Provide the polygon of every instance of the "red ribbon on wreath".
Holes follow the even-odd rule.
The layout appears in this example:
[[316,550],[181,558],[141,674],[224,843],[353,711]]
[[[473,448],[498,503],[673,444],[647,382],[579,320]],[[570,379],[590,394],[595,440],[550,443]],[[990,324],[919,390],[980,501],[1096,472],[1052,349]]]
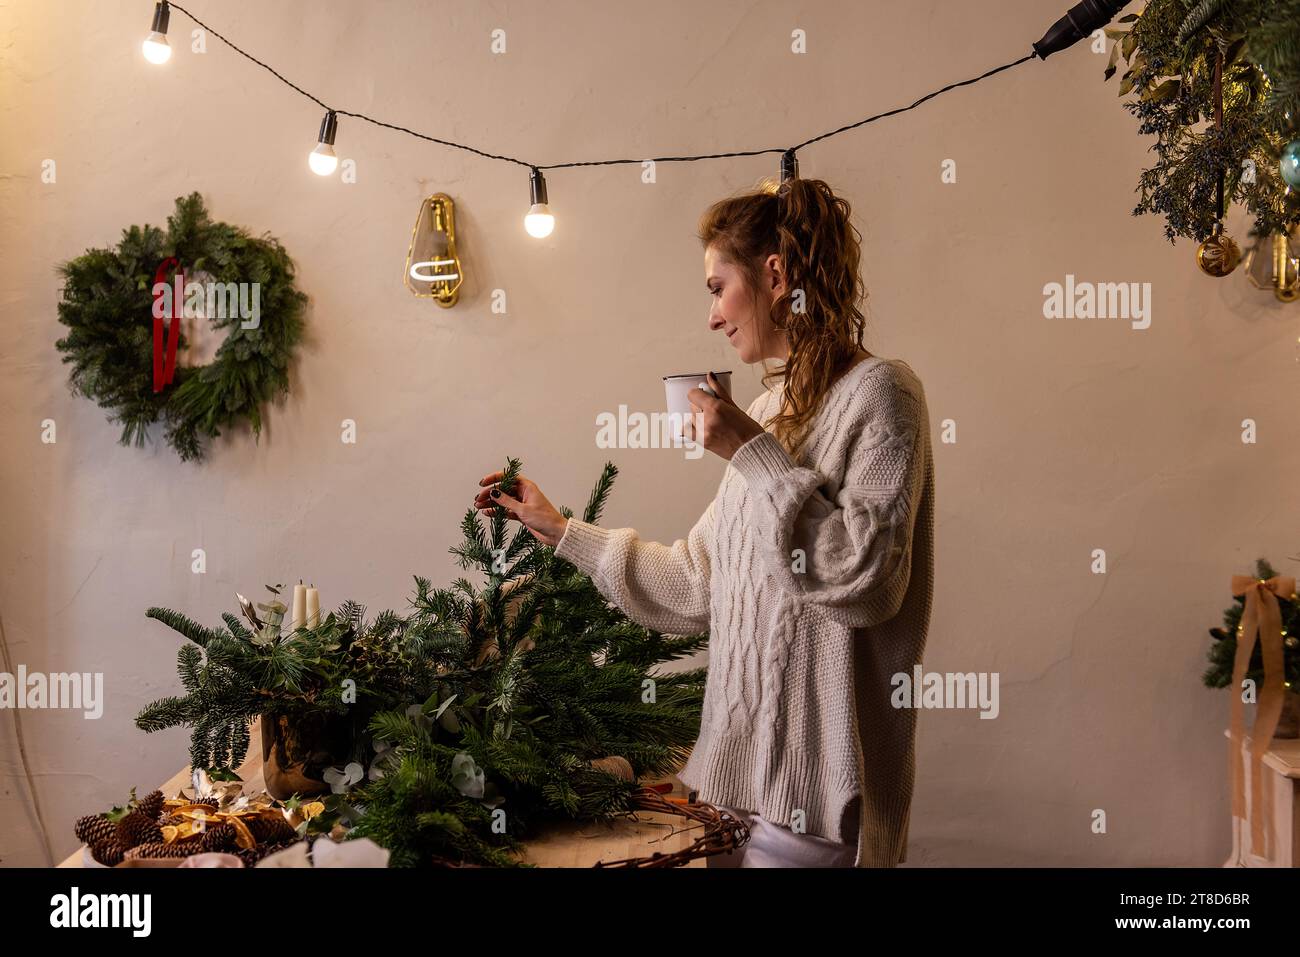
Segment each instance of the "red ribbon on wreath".
[[[153,391],[157,393],[174,380],[178,341],[180,333],[180,321],[183,315],[183,305],[185,285],[185,274],[176,257],[169,257],[160,264],[155,274],[153,317]],[[166,295],[156,288],[160,285],[166,286],[166,272],[172,265],[177,267],[176,277],[180,280],[172,299],[171,315],[167,327],[164,359],[164,330],[163,317],[159,316],[158,301]]]

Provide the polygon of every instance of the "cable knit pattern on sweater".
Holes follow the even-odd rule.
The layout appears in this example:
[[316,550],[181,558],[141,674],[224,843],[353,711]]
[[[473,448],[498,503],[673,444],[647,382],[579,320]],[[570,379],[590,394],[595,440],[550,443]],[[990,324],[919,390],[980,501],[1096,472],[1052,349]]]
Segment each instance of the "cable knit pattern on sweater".
[[[932,607],[934,477],[927,406],[920,379],[904,361],[874,356],[855,365],[831,387],[797,463],[768,430],[746,442],[734,455],[709,506],[685,538],[668,545],[641,540],[631,528],[605,529],[571,518],[555,553],[583,570],[610,601],[644,626],[674,635],[709,630],[709,664],[700,735],[680,777],[702,800],[756,812],[766,820],[844,843],[857,840],[857,866],[892,866],[905,860],[914,774],[915,710],[892,707],[893,677],[921,664]],[[780,392],[770,389],[749,406],[748,415],[764,424],[780,409]],[[843,828],[851,803],[858,811],[857,835]]]

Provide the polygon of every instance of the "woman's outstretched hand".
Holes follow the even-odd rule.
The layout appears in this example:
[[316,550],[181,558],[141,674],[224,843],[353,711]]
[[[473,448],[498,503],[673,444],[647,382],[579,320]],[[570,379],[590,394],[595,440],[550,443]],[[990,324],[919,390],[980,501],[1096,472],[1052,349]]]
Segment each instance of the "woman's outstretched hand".
[[[736,451],[748,440],[765,431],[761,425],[746,414],[732,399],[730,395],[710,371],[708,378],[709,387],[716,393],[716,398],[697,388],[693,389],[686,395],[695,411],[703,414],[688,418],[683,427],[684,437],[701,443],[706,449],[729,461]],[[695,423],[698,417],[700,424],[697,436]]]
[[567,526],[567,520],[549,501],[534,482],[522,476],[517,477],[514,487],[515,497],[507,495],[497,487],[503,476],[503,471],[497,471],[481,478],[479,485],[483,487],[474,498],[474,505],[481,511],[490,511],[499,506],[505,508],[509,518],[519,521],[541,542],[552,547],[558,544]]

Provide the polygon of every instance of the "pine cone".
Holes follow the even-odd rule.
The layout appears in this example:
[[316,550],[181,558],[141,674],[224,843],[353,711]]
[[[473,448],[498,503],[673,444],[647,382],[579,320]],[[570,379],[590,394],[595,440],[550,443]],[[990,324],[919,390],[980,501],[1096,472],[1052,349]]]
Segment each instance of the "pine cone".
[[91,846],[105,840],[116,840],[117,831],[116,824],[102,814],[83,816],[77,820],[74,830],[76,837],[84,844]]
[[165,826],[179,826],[187,820],[183,816],[175,814],[162,816],[158,822],[160,827]]
[[91,852],[93,859],[107,867],[115,867],[124,859],[124,851],[114,838],[99,841],[92,845]]
[[183,858],[198,850],[185,847],[182,843],[167,844],[162,842],[148,842],[127,850],[124,854],[124,859],[154,859]]
[[250,831],[259,845],[277,843],[292,842],[298,839],[298,835],[296,831],[281,814],[274,817],[260,817],[252,818],[246,821]]
[[125,848],[132,848],[142,844],[155,843],[160,843],[164,840],[161,830],[156,822],[137,810],[129,813],[117,823],[117,841]]
[[139,810],[147,816],[150,820],[155,821],[159,818],[163,809],[165,798],[160,790],[154,790],[139,801]]
[[254,849],[237,849],[231,852],[242,859],[246,867],[252,868],[261,860],[270,855],[286,848],[297,842],[296,835],[294,839],[272,844],[260,844]]
[[220,804],[219,799],[215,797],[196,798],[192,803],[205,805],[209,806],[215,810],[219,808]]
[[233,825],[226,823],[221,823],[211,827],[205,831],[201,839],[202,850],[206,852],[220,852],[230,850],[236,846],[236,831]]

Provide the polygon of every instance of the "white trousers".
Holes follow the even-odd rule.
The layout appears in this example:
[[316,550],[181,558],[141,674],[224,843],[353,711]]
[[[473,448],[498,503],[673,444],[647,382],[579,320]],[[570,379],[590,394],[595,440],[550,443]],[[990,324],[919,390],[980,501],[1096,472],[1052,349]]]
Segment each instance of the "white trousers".
[[856,844],[843,844],[810,834],[796,834],[790,828],[772,823],[749,811],[719,806],[749,826],[749,841],[737,850],[707,857],[707,867],[854,867],[857,849]]

